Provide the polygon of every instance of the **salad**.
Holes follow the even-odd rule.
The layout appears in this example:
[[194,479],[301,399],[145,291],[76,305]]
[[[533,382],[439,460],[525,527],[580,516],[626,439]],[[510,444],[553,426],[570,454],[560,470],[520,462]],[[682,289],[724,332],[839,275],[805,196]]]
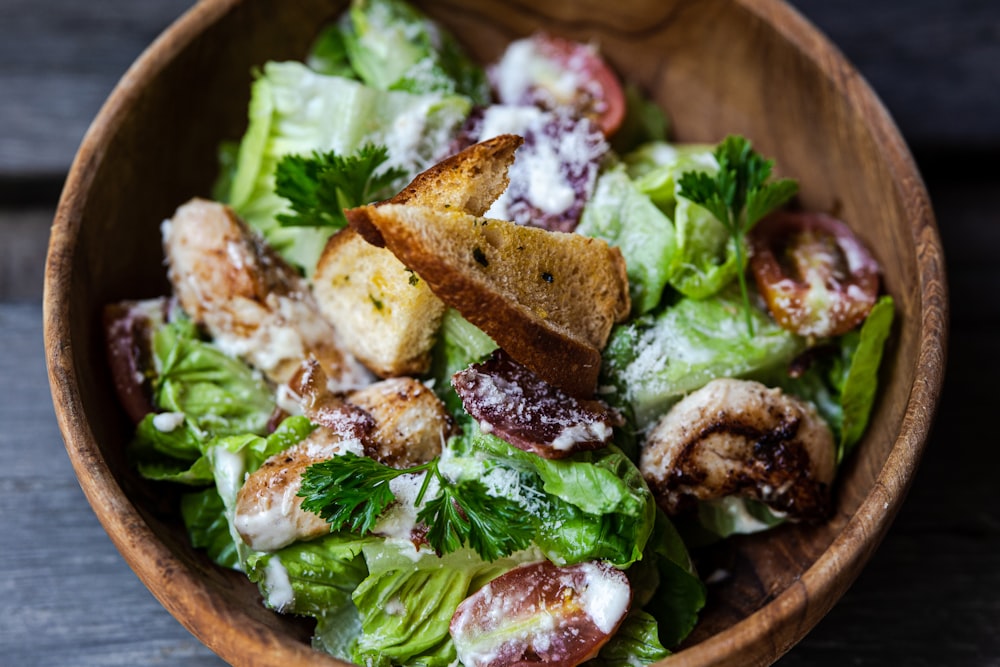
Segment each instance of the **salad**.
[[[137,428],[128,453],[141,474],[153,482],[186,485],[179,509],[193,545],[220,566],[244,571],[274,611],[314,618],[314,647],[356,664],[497,667],[526,664],[635,666],[662,660],[687,637],[707,599],[693,556],[706,543],[784,523],[828,519],[836,468],[862,438],[875,399],[878,369],[893,317],[892,298],[879,293],[879,267],[845,224],[825,214],[794,209],[795,181],[771,176],[773,167],[744,137],[730,136],[713,146],[670,143],[665,115],[604,63],[595,46],[540,33],[511,43],[495,63],[473,63],[453,36],[401,0],[355,0],[341,18],[322,30],[305,62],[268,62],[256,73],[245,136],[220,148],[221,173],[213,199],[185,202],[161,228],[173,294],[107,306],[104,324],[116,390]],[[494,270],[515,251],[554,257],[551,270],[507,270],[486,288],[524,308],[524,317],[556,322],[599,359],[586,383],[561,383],[555,355],[527,358],[504,341],[511,321],[491,319],[486,300],[454,298],[441,289],[440,273]],[[423,248],[426,269],[410,270],[387,227],[364,231],[357,220],[407,214],[481,227],[524,242],[470,247],[468,268],[449,263],[448,240]],[[619,266],[622,281],[601,303],[565,288],[614,283]],[[528,279],[552,291],[551,301],[537,301]]]

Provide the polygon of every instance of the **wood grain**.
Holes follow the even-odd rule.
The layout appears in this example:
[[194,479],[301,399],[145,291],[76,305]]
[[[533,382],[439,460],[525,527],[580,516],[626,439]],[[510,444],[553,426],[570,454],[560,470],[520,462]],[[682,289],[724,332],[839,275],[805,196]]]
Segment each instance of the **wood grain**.
[[[437,4],[433,9],[459,29],[485,16],[492,19],[474,46],[484,57],[495,53],[501,42],[541,20],[576,38],[599,36],[612,62],[624,67],[669,110],[681,139],[714,139],[729,131],[743,131],[802,181],[804,203],[821,208],[837,207],[849,220],[874,215],[880,224],[856,224],[885,265],[887,287],[897,297],[902,323],[890,361],[885,392],[862,456],[848,467],[841,490],[838,517],[830,525],[810,531],[785,530],[767,538],[751,538],[735,543],[736,577],[717,589],[694,646],[682,653],[689,664],[765,664],[785,651],[824,614],[859,572],[900,505],[921,450],[941,379],[945,315],[941,259],[929,203],[901,138],[857,74],[797,16],[770,2],[664,4],[653,26],[630,27],[644,13],[629,3],[562,5],[554,9],[486,1],[464,16]],[[299,4],[284,10],[259,2],[205,2],[135,67],[95,124],[71,173],[58,215],[49,265],[45,318],[50,375],[56,388],[57,411],[70,455],[88,495],[120,550],[165,605],[213,648],[229,658],[295,662],[314,658],[304,650],[302,629],[249,606],[253,589],[219,573],[186,547],[177,527],[127,470],[118,453],[126,435],[100,360],[95,314],[104,302],[162,290],[155,226],[180,200],[208,190],[217,140],[237,134],[245,105],[250,63],[299,51],[312,35],[303,31],[303,15],[331,10],[326,4]],[[196,110],[169,104],[183,96],[212,101]],[[132,257],[106,252],[109,237],[134,250]],[[776,88],[786,92],[779,107],[767,103]],[[658,54],[670,54],[671,67],[664,67]],[[240,44],[219,54],[216,44]]]

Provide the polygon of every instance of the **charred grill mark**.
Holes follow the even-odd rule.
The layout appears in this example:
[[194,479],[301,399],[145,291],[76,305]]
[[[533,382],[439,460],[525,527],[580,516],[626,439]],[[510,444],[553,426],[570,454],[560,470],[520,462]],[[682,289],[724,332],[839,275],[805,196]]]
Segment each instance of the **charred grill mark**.
[[[774,428],[763,429],[741,418],[725,418],[725,414],[698,430],[681,445],[673,467],[663,480],[652,482],[653,490],[664,510],[670,514],[689,512],[695,509],[699,496],[698,490],[709,478],[709,472],[703,468],[699,457],[703,443],[712,436],[739,438],[746,443],[730,456],[718,451],[711,452],[715,457],[732,463],[721,488],[716,487],[712,496],[741,495],[765,502],[774,509],[804,520],[823,520],[829,516],[831,508],[828,485],[813,479],[808,451],[797,438],[802,419],[784,414],[772,406],[768,415],[778,422]],[[745,451],[753,454],[749,457],[739,455]]]

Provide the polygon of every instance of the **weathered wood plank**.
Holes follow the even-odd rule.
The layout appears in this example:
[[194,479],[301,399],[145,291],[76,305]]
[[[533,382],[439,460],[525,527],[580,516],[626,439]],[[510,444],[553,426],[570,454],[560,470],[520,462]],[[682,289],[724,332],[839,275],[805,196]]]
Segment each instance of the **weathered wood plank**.
[[157,0],[149,2],[134,2],[130,0],[99,0],[94,2],[5,0],[0,6],[0,176],[59,176],[65,173],[88,125],[117,81],[139,54],[177,17],[193,4],[193,0]]
[[0,379],[0,460],[0,552],[5,560],[0,585],[0,662],[6,665],[78,665],[82,666],[187,665],[222,665],[220,660],[178,624],[157,602],[124,562],[101,527],[78,486],[56,425],[45,375],[41,330],[41,308],[37,301],[29,304],[0,304]]
[[49,232],[54,213],[54,207],[50,206],[20,209],[0,208],[0,302],[28,301],[35,302],[41,299],[46,255]]

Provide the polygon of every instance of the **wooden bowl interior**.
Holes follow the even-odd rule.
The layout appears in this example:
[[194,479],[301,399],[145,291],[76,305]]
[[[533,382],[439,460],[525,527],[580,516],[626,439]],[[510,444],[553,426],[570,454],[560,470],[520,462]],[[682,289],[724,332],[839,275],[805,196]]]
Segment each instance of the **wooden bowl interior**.
[[[942,371],[926,367],[928,339],[943,345],[943,329],[926,329],[927,301],[927,283],[938,279],[933,221],[919,177],[886,113],[854,71],[812,28],[786,7],[769,1],[697,0],[538,3],[485,1],[426,4],[426,10],[452,30],[480,60],[493,59],[508,41],[542,27],[569,37],[595,40],[618,71],[653,97],[667,110],[676,140],[715,142],[728,133],[745,133],[763,153],[776,159],[780,173],[799,179],[803,206],[838,213],[864,238],[883,266],[885,287],[896,299],[898,324],[886,356],[879,401],[866,439],[841,471],[835,519],[820,527],[787,526],[768,534],[739,539],[704,556],[703,566],[733,573],[710,591],[710,603],[683,653],[695,664],[765,664],[775,659],[810,629],[849,585],[885,531],[904,494],[926,434],[927,420],[912,420],[913,411],[932,410]],[[292,3],[203,1],[158,41],[128,73],[88,133],[68,181],[53,233],[46,285],[46,337],[55,399],[68,450],[92,505],[125,557],[163,604],[202,640],[228,660],[242,662],[252,653],[254,665],[324,660],[308,648],[308,625],[270,613],[260,605],[255,587],[238,574],[220,571],[189,546],[176,510],[176,491],[137,479],[122,454],[131,429],[115,400],[105,363],[99,321],[104,303],[162,294],[167,289],[158,224],[191,195],[210,195],[219,141],[239,138],[245,125],[252,69],[268,60],[301,58],[322,23],[338,13],[343,4],[311,0]],[[918,378],[928,385],[916,398],[931,405],[911,404],[911,390]],[[918,242],[932,247],[931,262],[918,256]]]

